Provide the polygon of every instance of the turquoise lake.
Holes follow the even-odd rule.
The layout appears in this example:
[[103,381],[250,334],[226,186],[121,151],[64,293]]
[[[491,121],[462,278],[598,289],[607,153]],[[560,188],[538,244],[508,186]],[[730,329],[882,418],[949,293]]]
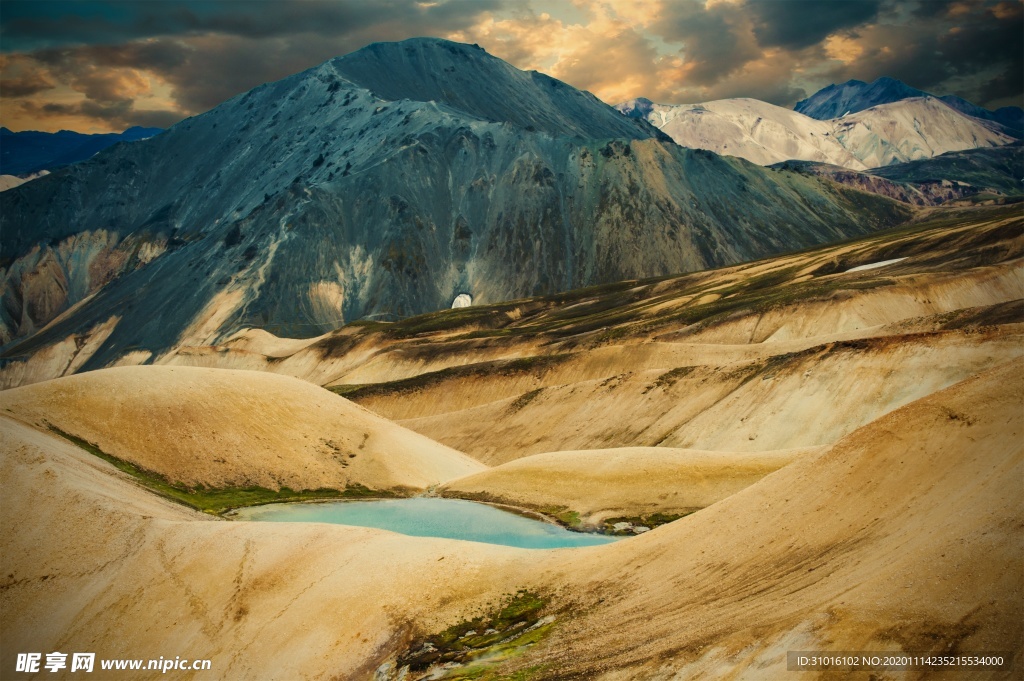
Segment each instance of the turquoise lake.
[[449,538],[533,549],[548,549],[600,545],[615,541],[620,538],[601,535],[572,532],[557,525],[524,517],[484,504],[460,500],[433,498],[411,498],[407,499],[339,502],[272,504],[240,509],[235,517],[242,520],[279,522],[314,522],[378,528],[413,536]]

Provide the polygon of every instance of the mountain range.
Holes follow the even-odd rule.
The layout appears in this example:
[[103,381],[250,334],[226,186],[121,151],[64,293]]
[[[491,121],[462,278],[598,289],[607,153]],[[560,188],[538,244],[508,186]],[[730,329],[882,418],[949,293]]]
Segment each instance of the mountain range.
[[[827,86],[806,99],[799,101],[794,108],[798,112],[819,120],[835,119],[880,105],[916,98],[936,98],[930,94],[889,77],[881,77],[870,83],[854,80]],[[993,129],[1020,139],[1024,126],[1024,111],[1020,107],[1010,106],[991,111],[985,109],[954,95],[948,95],[937,98],[947,105],[968,116],[990,122]]]
[[[764,166],[795,159],[820,162],[861,170],[933,157],[951,151],[1008,145],[1015,141],[1007,126],[967,114],[943,100],[924,95],[879,104],[834,118],[824,120],[757,100],[744,98],[683,105],[663,105],[641,98],[618,104],[617,109],[628,117],[645,120],[660,128],[682,146],[707,149],[719,154],[736,156]],[[814,110],[829,110],[824,104]]]
[[46,170],[51,170],[87,159],[104,149],[120,142],[131,142],[152,137],[162,132],[162,128],[149,128],[133,126],[120,133],[86,134],[65,130],[54,133],[35,131],[13,132],[5,127],[0,128],[0,174],[17,176],[33,174]]
[[772,170],[735,158],[680,147],[647,121],[629,119],[591,95],[542,74],[521,71],[475,47],[431,38],[381,43],[242,94],[151,139],[110,148],[89,159],[0,194],[0,247],[5,273],[1,331],[7,357],[21,356],[77,334],[102,346],[82,369],[102,366],[132,353],[153,358],[180,344],[212,344],[243,327],[261,327],[279,335],[310,337],[358,319],[394,319],[449,307],[463,295],[484,303],[634,278],[705,269],[857,235],[900,223],[910,214],[905,206],[813,175]]

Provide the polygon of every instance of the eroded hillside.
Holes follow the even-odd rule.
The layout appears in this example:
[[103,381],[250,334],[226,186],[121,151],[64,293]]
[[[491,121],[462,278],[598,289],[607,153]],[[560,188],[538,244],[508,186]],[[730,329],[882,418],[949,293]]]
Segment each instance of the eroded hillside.
[[[656,446],[750,452],[829,444],[882,414],[1021,354],[1023,221],[1016,206],[937,211],[911,226],[864,239],[740,266],[656,280],[630,281],[543,298],[441,312],[394,323],[357,323],[312,340],[280,339],[261,331],[243,331],[218,346],[184,346],[158,359],[159,363],[262,370],[291,375],[326,386],[376,412],[492,465],[542,452],[629,446]],[[69,361],[54,350],[5,367],[9,383],[37,381]],[[67,354],[89,351],[89,338],[66,342]]]

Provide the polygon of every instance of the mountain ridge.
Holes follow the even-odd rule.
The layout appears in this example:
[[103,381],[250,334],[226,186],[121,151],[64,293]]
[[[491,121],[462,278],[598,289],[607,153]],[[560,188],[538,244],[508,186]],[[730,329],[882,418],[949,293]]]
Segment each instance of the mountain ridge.
[[966,115],[988,122],[995,131],[1020,139],[1024,130],[1024,111],[1019,107],[1006,106],[992,112],[955,95],[937,96],[910,86],[894,78],[883,76],[870,83],[853,79],[841,84],[829,85],[796,104],[794,110],[816,119],[825,120],[838,118],[877,106],[914,98],[925,97],[935,98]]
[[750,98],[737,98],[682,105],[657,104],[643,98],[625,101],[615,107],[626,117],[643,119],[660,128],[682,146],[707,149],[716,153],[737,156],[760,165],[771,165],[790,160],[822,162],[859,170],[926,158],[950,151],[1009,144],[1015,139],[999,131],[988,121],[969,116],[939,99],[927,96],[886,103],[830,120],[818,120],[802,113]]
[[33,130],[14,132],[5,127],[0,128],[0,137],[4,138],[0,151],[0,174],[21,176],[58,168],[87,159],[105,148],[120,142],[132,142],[148,138],[161,133],[163,129],[132,126],[120,133],[87,134],[66,130],[50,133]]
[[[905,220],[908,208],[817,179],[782,173],[663,141],[650,125],[631,121],[592,97],[527,73],[490,86],[501,92],[520,87],[520,95],[505,97],[506,110],[532,98],[537,110],[551,114],[532,130],[519,126],[483,104],[471,115],[438,101],[385,100],[350,80],[350,75],[375,86],[370,69],[347,66],[343,57],[244,93],[149,140],[108,149],[96,157],[0,194],[1,247],[8,264],[0,327],[6,355],[20,355],[92,329],[103,329],[102,347],[84,368],[101,366],[131,352],[158,356],[179,343],[214,343],[241,327],[263,327],[282,335],[311,337],[361,318],[399,318],[449,307],[460,294],[491,302],[631,278],[702,269],[866,233]],[[454,56],[445,41],[416,41],[383,50],[404,61],[406,48],[436,56],[442,75]],[[577,110],[563,126],[554,102],[573,101]],[[454,48],[469,60],[483,59],[473,47]],[[633,137],[578,138],[622,130]],[[496,74],[512,68],[487,59]]]

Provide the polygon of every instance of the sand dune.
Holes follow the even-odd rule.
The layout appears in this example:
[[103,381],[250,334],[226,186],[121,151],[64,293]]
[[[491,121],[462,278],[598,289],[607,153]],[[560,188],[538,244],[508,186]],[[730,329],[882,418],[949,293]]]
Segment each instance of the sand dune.
[[115,368],[85,373],[0,393],[0,405],[5,413],[31,423],[50,426],[97,445],[104,452],[189,486],[258,486],[274,489],[284,486],[296,490],[327,488],[340,489],[357,484],[373,489],[420,488],[481,470],[483,466],[465,455],[391,423],[350,402],[304,381],[272,374],[182,367],[141,366]]
[[653,367],[644,367],[645,351],[639,350],[634,363],[625,349],[620,353],[617,373],[606,370],[606,378],[566,379],[571,366],[535,377],[523,376],[505,385],[486,377],[448,381],[411,393],[361,397],[360,403],[411,428],[492,465],[541,452],[622,446],[657,446],[724,451],[767,451],[829,444],[887,412],[1024,353],[1020,330],[1007,327],[983,331],[958,331],[890,337],[867,341],[826,343],[807,350],[744,360],[735,352],[736,361],[716,363],[725,353],[710,354],[708,365],[695,358],[653,366],[672,358],[672,354],[651,355]]

